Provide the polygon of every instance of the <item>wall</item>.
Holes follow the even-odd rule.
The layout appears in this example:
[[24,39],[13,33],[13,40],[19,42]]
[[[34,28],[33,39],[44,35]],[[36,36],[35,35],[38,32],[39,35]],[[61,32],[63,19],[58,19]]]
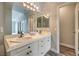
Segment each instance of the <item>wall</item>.
[[67,6],[65,6],[60,8],[60,42],[62,45],[66,45],[72,48],[75,48],[75,33],[72,32],[75,32],[75,6],[76,8],[75,4],[71,4]]
[[5,19],[4,22],[4,33],[5,35],[9,35],[12,34],[12,8],[9,8],[5,3],[4,6],[4,14],[5,12],[4,19]]
[[12,29],[11,28],[11,9],[7,8],[9,6],[4,5],[6,4],[1,2],[0,5],[0,55],[5,55],[4,50],[4,41],[3,43],[4,39],[4,35],[8,35],[11,34]]
[[[2,7],[4,7],[3,3],[0,3],[0,55],[4,55],[4,51],[3,40],[3,36],[4,32],[1,32],[1,27],[4,28],[4,8]],[[2,29],[2,31],[3,31],[3,30]]]

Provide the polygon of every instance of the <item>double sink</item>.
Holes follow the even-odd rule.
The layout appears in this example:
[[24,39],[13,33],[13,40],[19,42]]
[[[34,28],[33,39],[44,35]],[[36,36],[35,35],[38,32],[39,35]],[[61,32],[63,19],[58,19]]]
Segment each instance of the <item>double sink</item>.
[[35,34],[37,33],[29,33],[31,34],[26,34],[22,36],[24,37],[21,37],[17,36],[19,37],[10,38],[8,42],[9,42],[10,45],[14,45],[20,43],[27,42],[37,39],[41,36],[41,37],[47,34],[48,33]]

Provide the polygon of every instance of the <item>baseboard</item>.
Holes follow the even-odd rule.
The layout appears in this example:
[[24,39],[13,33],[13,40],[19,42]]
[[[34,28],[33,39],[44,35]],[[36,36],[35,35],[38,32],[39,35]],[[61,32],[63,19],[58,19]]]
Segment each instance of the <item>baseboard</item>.
[[70,48],[75,49],[75,47],[74,46],[62,43],[59,44]]
[[52,49],[50,50],[56,53],[59,53],[54,49]]

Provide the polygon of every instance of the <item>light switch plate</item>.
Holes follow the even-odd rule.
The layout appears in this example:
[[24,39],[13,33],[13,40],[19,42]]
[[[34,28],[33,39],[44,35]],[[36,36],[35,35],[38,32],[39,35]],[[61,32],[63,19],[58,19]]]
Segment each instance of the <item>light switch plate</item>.
[[3,32],[3,27],[0,27],[0,32]]

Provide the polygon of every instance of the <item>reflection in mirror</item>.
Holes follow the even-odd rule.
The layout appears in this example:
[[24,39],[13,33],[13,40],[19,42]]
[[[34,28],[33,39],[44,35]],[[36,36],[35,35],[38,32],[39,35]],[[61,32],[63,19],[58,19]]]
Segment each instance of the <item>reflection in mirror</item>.
[[[49,27],[49,19],[47,18],[42,17],[44,19],[40,21],[40,20],[39,21],[37,17],[38,17],[42,15],[42,13],[39,11],[41,9],[36,7],[35,12],[34,9],[30,7],[30,8],[27,8],[27,3],[24,4],[24,3],[21,3],[21,2],[14,2],[14,3],[11,3],[10,9],[8,9],[8,6],[7,6],[8,4],[10,4],[10,3],[7,3],[7,5],[6,5],[7,7],[5,8],[9,10],[6,11],[5,31],[6,35],[20,34],[20,33],[27,33],[27,32],[31,32],[31,31],[37,31],[38,26],[40,28],[46,27],[47,28]],[[39,7],[39,4],[38,3],[36,4]],[[47,25],[46,23],[48,23]],[[35,3],[34,4],[35,4]],[[30,4],[29,5],[30,5]],[[9,13],[10,13],[10,14]],[[9,14],[9,15],[8,14]],[[10,18],[10,19],[9,19]],[[47,20],[46,20],[47,19]]]
[[28,31],[28,21],[27,17],[24,13],[16,11],[17,10],[12,10],[12,34],[19,34],[20,32],[27,33]]
[[37,18],[37,28],[49,28],[49,17],[41,16]]

